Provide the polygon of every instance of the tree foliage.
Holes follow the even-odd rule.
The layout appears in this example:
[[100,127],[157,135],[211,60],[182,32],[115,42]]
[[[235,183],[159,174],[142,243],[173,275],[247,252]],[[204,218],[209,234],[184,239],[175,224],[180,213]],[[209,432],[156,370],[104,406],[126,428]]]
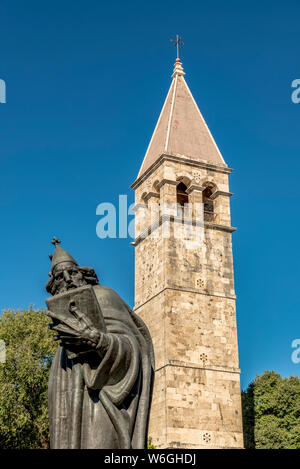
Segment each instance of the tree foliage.
[[147,449],[155,449],[157,448],[153,445],[152,441],[152,438],[150,437],[148,437],[147,444]]
[[0,317],[0,338],[6,343],[6,362],[0,365],[0,449],[14,448],[18,449],[33,448],[47,448],[49,444],[49,436],[47,402],[47,394],[49,370],[54,353],[57,346],[53,340],[53,334],[48,327],[49,321],[44,310],[31,308],[23,311],[5,310]]
[[278,374],[273,371],[265,371],[265,373],[257,377],[242,394],[243,420],[245,447],[251,449],[300,449],[300,378],[293,376],[287,378],[283,378]]

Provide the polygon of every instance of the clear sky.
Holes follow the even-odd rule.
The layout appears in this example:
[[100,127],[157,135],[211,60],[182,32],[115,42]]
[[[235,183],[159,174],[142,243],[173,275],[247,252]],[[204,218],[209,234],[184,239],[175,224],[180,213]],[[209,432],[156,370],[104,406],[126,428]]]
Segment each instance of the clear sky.
[[55,234],[81,265],[94,266],[102,283],[113,288],[132,306],[134,290],[134,248],[130,245],[131,239],[100,240],[96,235],[96,206],[103,201],[117,203],[119,194],[128,194],[128,204],[133,202],[133,192],[130,188],[136,177],[170,83],[176,51],[170,40],[180,33],[184,42],[181,55],[187,82],[227,163],[234,171],[230,177],[232,224],[238,228],[233,237],[240,364],[242,371],[242,387],[266,369],[277,371],[283,375],[299,374],[300,366],[291,362],[291,340],[300,338],[299,317],[299,235],[300,104],[291,102],[291,82],[299,77],[300,1],[189,1],[170,0],[145,2],[137,1],[22,1],[2,0],[0,4],[0,79],[6,80],[7,104],[0,104],[0,254],[1,276],[0,308],[22,308],[30,305],[45,306],[45,285],[50,267],[48,255],[52,250],[51,239]]

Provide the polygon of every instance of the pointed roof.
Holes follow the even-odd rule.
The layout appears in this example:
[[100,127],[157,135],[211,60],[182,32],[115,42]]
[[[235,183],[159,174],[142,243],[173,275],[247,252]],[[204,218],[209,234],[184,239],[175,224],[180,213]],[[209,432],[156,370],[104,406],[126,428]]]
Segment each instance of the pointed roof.
[[55,236],[51,242],[55,247],[55,250],[53,255],[49,255],[51,261],[51,271],[53,272],[55,267],[59,264],[63,262],[71,262],[76,265],[78,265],[74,258],[64,249],[60,246],[59,245],[61,241],[58,240]]
[[171,85],[153,134],[141,167],[138,177],[142,175],[159,157],[162,153],[181,155],[197,161],[202,161],[217,165],[227,166],[211,134],[184,78],[185,73],[179,58],[177,58],[175,64]]

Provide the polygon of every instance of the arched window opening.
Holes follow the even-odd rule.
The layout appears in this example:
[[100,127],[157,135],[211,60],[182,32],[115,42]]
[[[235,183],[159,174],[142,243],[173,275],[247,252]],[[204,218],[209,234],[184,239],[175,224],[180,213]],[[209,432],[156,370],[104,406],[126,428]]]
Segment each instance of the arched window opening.
[[188,204],[188,198],[187,189],[186,185],[182,182],[180,182],[177,186],[177,204],[179,204],[182,208],[182,209],[184,208],[184,204]]
[[207,221],[213,221],[214,219],[214,203],[212,199],[211,198],[213,191],[211,187],[207,187],[203,192],[204,213],[204,220]]

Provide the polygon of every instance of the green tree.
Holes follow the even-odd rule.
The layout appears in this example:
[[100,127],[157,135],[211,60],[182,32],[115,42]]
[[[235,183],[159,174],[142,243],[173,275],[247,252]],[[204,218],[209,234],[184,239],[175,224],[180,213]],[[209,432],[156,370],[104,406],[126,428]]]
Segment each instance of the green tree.
[[150,437],[148,437],[147,445],[147,449],[155,449],[157,448],[153,445],[152,441],[152,438]]
[[31,308],[23,311],[5,310],[0,317],[0,338],[6,343],[6,363],[0,363],[0,449],[14,448],[18,449],[33,448],[49,448],[49,436],[47,402],[47,393],[49,370],[54,353],[57,346],[53,340],[53,332],[48,329],[49,319],[42,309],[35,310]]
[[255,380],[249,385],[246,391],[242,392],[243,423],[245,447],[249,449],[300,449],[300,378],[293,376],[287,378],[283,378],[278,374],[273,371],[266,371],[263,375],[257,376]]

